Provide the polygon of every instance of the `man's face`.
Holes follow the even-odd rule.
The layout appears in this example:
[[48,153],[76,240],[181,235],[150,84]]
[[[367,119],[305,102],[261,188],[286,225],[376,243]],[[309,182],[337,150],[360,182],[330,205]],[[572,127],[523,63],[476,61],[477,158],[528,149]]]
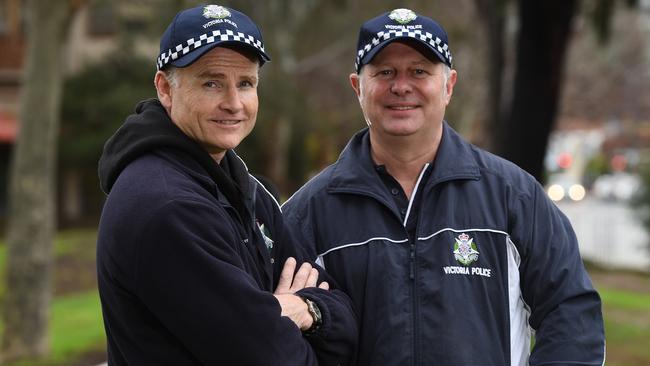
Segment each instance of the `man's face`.
[[364,66],[360,74],[352,74],[350,78],[352,86],[358,97],[364,116],[371,127],[371,136],[384,139],[391,137],[417,135],[424,139],[433,138],[440,130],[446,107],[450,100],[457,74],[453,69],[449,78],[445,84],[444,64],[430,60],[411,46],[400,42],[392,42],[378,53],[370,63]]
[[255,124],[258,108],[257,86],[259,65],[257,61],[237,51],[222,47],[215,47],[188,67],[177,69],[177,85],[170,85],[164,76],[157,75],[156,84],[161,102],[168,112],[173,122],[188,136],[199,143],[215,160],[220,161],[227,149],[235,148],[252,130]]

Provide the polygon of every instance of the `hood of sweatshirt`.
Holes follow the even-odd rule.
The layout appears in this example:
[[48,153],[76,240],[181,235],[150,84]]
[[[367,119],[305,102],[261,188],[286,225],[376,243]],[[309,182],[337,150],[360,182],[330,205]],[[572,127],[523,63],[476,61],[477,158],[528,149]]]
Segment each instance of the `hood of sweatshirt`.
[[174,149],[179,150],[189,155],[198,162],[217,185],[219,189],[240,214],[243,220],[251,219],[252,202],[254,194],[250,188],[251,182],[245,165],[232,150],[227,150],[220,164],[217,164],[203,147],[183,133],[172,121],[164,108],[158,100],[151,99],[140,102],[136,107],[135,114],[129,116],[124,123],[105,144],[98,168],[101,189],[108,194],[119,176],[126,166],[139,157],[157,149]]

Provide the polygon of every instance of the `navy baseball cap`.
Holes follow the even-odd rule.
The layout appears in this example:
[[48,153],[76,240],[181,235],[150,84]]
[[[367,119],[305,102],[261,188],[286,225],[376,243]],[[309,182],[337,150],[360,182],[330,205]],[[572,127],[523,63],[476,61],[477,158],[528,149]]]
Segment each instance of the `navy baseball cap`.
[[358,74],[362,67],[370,62],[379,51],[392,42],[397,40],[412,39],[424,45],[426,50],[430,50],[435,57],[452,68],[452,56],[449,48],[447,32],[439,24],[430,18],[417,14],[411,10],[402,8],[387,12],[364,23],[360,29],[357,48],[357,57],[355,63],[355,70]]
[[239,45],[250,50],[260,58],[260,66],[270,59],[264,49],[262,35],[258,26],[246,15],[234,9],[218,5],[205,5],[183,10],[176,15],[162,36],[160,43],[160,53],[157,60],[157,67],[159,71],[170,65],[182,68],[190,65],[208,51],[219,45]]

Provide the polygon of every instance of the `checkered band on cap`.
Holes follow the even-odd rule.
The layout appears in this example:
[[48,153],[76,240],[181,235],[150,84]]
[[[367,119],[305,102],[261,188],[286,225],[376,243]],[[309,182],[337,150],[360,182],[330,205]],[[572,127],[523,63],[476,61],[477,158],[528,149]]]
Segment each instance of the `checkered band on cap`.
[[434,37],[432,33],[423,31],[418,29],[412,30],[403,29],[399,30],[391,29],[391,30],[378,32],[372,41],[359,49],[355,63],[355,70],[359,73],[362,58],[373,49],[378,46],[383,42],[392,38],[403,37],[407,37],[419,40],[428,44],[436,49],[445,59],[447,65],[452,66],[452,56],[447,44],[438,37]]
[[202,46],[216,42],[232,41],[243,42],[254,47],[264,53],[264,47],[262,42],[254,37],[240,32],[235,32],[231,30],[214,30],[214,31],[202,34],[197,39],[191,38],[185,42],[178,45],[174,48],[160,54],[157,60],[157,65],[158,71],[164,67],[169,63],[181,57]]

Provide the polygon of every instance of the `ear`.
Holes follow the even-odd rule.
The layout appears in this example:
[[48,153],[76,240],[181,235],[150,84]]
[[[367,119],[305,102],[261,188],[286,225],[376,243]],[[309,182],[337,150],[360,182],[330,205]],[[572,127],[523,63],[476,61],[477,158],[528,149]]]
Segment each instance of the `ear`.
[[156,89],[158,98],[165,109],[166,109],[169,114],[171,109],[172,103],[172,86],[167,79],[165,73],[161,71],[157,71],[154,78],[154,82]]
[[356,73],[351,73],[349,76],[350,84],[358,98],[360,97],[360,76]]
[[453,92],[453,90],[457,80],[457,71],[453,69],[452,69],[450,73],[449,77],[445,86],[447,94],[445,95],[447,96],[446,105],[450,103]]

